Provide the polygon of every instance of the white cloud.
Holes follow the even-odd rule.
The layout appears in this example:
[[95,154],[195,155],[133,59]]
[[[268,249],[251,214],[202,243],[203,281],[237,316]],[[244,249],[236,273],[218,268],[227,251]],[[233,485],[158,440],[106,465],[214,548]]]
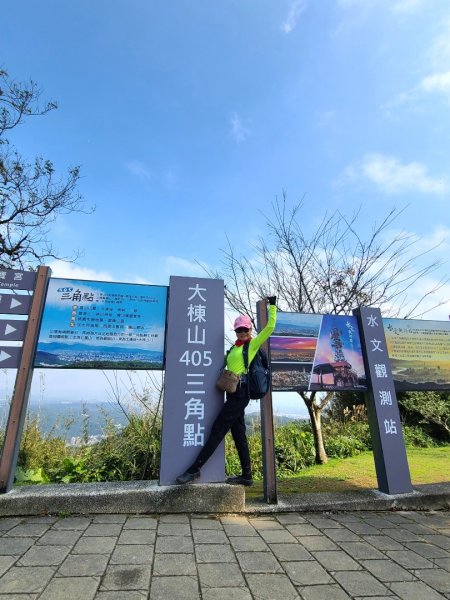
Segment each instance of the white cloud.
[[402,164],[397,157],[375,153],[368,153],[360,160],[346,167],[339,181],[344,182],[351,182],[361,180],[368,180],[375,184],[381,191],[387,194],[400,194],[410,192],[439,195],[446,193],[450,190],[449,180],[444,176],[434,177],[429,174],[426,165],[418,162],[413,162]]
[[391,7],[391,11],[398,13],[409,13],[414,11],[424,6],[427,0],[398,0],[396,3],[395,1]]
[[434,38],[430,40],[428,47],[418,58],[417,63],[422,73],[421,79],[411,88],[398,94],[394,99],[386,103],[383,107],[387,116],[392,118],[394,109],[397,112],[400,107],[407,107],[414,110],[420,109],[425,96],[431,94],[441,94],[446,96],[450,100],[450,16],[440,18],[439,28],[439,32]]
[[441,17],[437,26],[439,29],[439,33],[431,40],[424,57],[428,71],[433,72],[439,72],[447,70],[450,68],[450,12],[445,19]]
[[440,252],[442,255],[447,256],[450,254],[450,228],[443,225],[438,225],[431,233],[426,236],[420,237],[419,243],[423,244],[423,251],[439,246]]
[[236,143],[240,143],[245,142],[251,133],[251,130],[244,125],[241,119],[237,113],[234,113],[232,117],[230,122],[231,128],[231,136]]
[[165,259],[165,268],[167,273],[171,275],[186,276],[196,276],[207,277],[206,273],[202,266],[202,264],[179,257],[173,256],[167,256]]
[[427,76],[420,82],[419,86],[423,91],[428,92],[440,92],[448,94],[450,93],[450,70],[448,71]]
[[130,173],[135,176],[144,179],[149,180],[153,178],[153,174],[151,169],[142,162],[138,160],[131,160],[126,163],[125,166]]
[[290,5],[289,12],[285,20],[281,25],[281,29],[285,34],[289,34],[297,26],[298,20],[301,14],[305,11],[306,7],[306,0],[293,0]]
[[72,263],[65,262],[60,260],[52,261],[48,266],[51,268],[52,273],[52,277],[72,279],[76,279],[96,281],[114,281],[113,275],[106,271],[97,271],[86,267],[82,267]]

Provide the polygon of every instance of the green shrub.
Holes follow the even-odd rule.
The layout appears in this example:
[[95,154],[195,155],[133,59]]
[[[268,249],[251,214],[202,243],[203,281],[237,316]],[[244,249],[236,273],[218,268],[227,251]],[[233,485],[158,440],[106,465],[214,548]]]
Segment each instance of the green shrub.
[[[104,439],[94,445],[70,448],[63,438],[42,433],[37,417],[28,421],[24,433],[20,450],[16,480],[18,484],[56,482],[63,483],[147,479],[151,480],[158,479],[161,443],[161,416],[153,411],[140,414],[130,414],[127,426],[119,432],[111,421],[105,421]],[[302,421],[293,421],[276,427],[274,431],[275,457],[278,477],[288,477],[315,463],[314,440],[310,424]],[[323,425],[324,443],[328,456],[341,458],[350,457],[372,448],[368,424],[360,409],[358,413],[350,411],[345,420],[325,420]],[[262,440],[259,420],[252,420],[248,428],[248,438],[254,478],[262,480]],[[406,445],[420,447],[432,447],[437,444],[430,435],[419,426],[405,426],[403,429]],[[240,462],[230,434],[225,438],[225,461],[227,474],[240,474]]]
[[18,484],[39,484],[48,483],[50,480],[42,468],[36,469],[23,470],[21,467],[17,467],[15,475],[15,482]]
[[367,450],[367,448],[363,441],[352,435],[337,435],[328,439],[325,442],[325,446],[328,457],[345,458],[350,457],[361,453],[362,452]]
[[369,426],[367,421],[349,421],[345,422],[337,421],[328,421],[323,426],[324,445],[329,456],[343,457],[351,456],[365,450],[372,450],[372,443]]
[[281,476],[290,475],[299,471],[307,466],[314,464],[315,455],[313,435],[309,425],[299,422],[291,422],[276,428],[275,433],[275,454],[277,466],[277,473]]
[[26,424],[22,438],[18,458],[18,466],[24,471],[36,471],[41,468],[46,473],[59,468],[67,457],[71,456],[71,451],[63,438],[52,435],[52,432],[45,434],[42,433],[38,418],[32,418]]
[[95,481],[102,480],[107,481],[120,480],[157,479],[159,475],[159,469],[161,442],[161,417],[150,414],[130,414],[128,424],[120,433],[110,432],[105,439],[89,448],[89,452],[86,456],[85,467],[91,474]]
[[446,443],[450,443],[450,393],[446,392],[430,391],[417,391],[413,392],[403,392],[398,394],[398,402],[402,421],[409,426],[414,426],[418,425],[436,441]]
[[405,443],[408,446],[418,447],[423,448],[434,447],[438,445],[434,439],[420,426],[411,426],[403,425],[403,432]]
[[[289,476],[314,463],[315,452],[313,436],[309,425],[302,422],[292,422],[274,428],[274,449],[278,476]],[[248,432],[248,438],[253,477],[257,480],[262,479],[263,468],[262,461],[262,452],[261,433],[259,425],[254,423]],[[225,458],[227,474],[240,473],[241,469],[239,459],[230,434],[227,434],[225,442]]]
[[141,415],[131,413],[127,426],[118,433],[110,421],[105,423],[105,438],[95,445],[71,448],[62,437],[53,437],[51,432],[47,434],[42,433],[38,418],[29,419],[25,427],[18,459],[18,468],[16,474],[16,482],[24,483],[63,482],[61,483],[146,479],[157,479],[159,475],[161,424],[161,416],[149,413]]

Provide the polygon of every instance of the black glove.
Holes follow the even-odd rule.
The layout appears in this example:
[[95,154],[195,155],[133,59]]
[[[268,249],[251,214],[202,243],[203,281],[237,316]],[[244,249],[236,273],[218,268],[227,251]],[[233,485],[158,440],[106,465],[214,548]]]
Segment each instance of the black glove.
[[270,305],[276,305],[276,296],[271,296],[267,298],[268,301]]

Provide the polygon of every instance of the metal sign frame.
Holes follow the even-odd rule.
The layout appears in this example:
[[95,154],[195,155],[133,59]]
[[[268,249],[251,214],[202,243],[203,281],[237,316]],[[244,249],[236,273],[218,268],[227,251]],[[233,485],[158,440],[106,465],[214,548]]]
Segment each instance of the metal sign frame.
[[[277,504],[277,487],[274,436],[272,390],[272,386],[270,386],[269,392],[260,400],[261,420],[262,449],[263,467],[263,478],[264,500],[269,504]],[[256,307],[257,313],[257,323],[259,332],[267,325],[267,304],[266,300],[259,300]],[[267,354],[270,362],[270,345],[268,340],[261,346]]]

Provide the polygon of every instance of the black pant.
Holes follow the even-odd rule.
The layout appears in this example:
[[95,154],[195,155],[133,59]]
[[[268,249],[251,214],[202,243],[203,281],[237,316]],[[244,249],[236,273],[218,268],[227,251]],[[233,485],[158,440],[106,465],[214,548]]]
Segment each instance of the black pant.
[[248,389],[246,383],[241,383],[235,394],[227,394],[227,399],[213,425],[209,436],[204,446],[190,469],[196,470],[202,467],[214,452],[229,430],[230,430],[238,453],[242,469],[243,475],[251,475],[251,465],[248,444],[246,435],[245,416],[245,407],[249,404]]

